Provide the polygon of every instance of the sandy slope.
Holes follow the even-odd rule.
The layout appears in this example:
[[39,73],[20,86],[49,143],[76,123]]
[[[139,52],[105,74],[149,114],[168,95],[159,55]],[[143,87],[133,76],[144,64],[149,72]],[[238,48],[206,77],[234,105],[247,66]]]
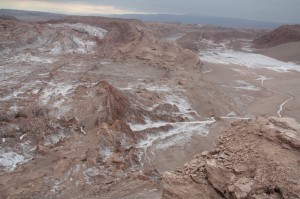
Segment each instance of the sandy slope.
[[299,53],[300,46],[300,42],[289,42],[291,43],[282,44],[274,47],[263,49],[256,51],[267,56],[272,57],[276,59],[288,62],[300,63],[300,51]]

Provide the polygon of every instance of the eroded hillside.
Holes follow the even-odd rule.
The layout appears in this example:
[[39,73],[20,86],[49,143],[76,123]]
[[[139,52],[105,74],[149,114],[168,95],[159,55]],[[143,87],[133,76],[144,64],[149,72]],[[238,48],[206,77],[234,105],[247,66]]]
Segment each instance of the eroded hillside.
[[[142,22],[133,20],[116,20],[92,17],[71,17],[48,22],[29,23],[13,20],[1,20],[1,71],[1,154],[0,158],[1,170],[1,196],[5,198],[36,197],[58,198],[79,197],[111,197],[116,194],[120,197],[129,188],[124,188],[123,193],[108,190],[121,185],[128,186],[130,181],[137,189],[131,189],[133,195],[145,190],[145,195],[157,194],[157,184],[160,178],[157,170],[151,165],[147,150],[158,140],[181,133],[183,129],[192,128],[195,134],[202,134],[195,129],[206,128],[205,116],[198,116],[184,96],[185,91],[179,77],[174,75],[169,79],[170,73],[178,74],[174,68],[184,65],[187,71],[180,74],[184,78],[191,71],[199,70],[200,61],[197,55],[173,43],[158,40],[156,32],[152,31]],[[94,188],[84,192],[92,183]]]
[[[234,121],[253,119],[259,116],[289,116],[299,119],[298,85],[299,77],[297,65],[281,62],[252,53],[251,40],[265,31],[246,30],[166,24],[146,23],[136,20],[111,19],[99,17],[82,17],[70,16],[63,19],[31,23],[19,21],[12,18],[0,20],[0,80],[0,142],[0,197],[7,198],[160,198],[162,194],[161,178],[163,173],[180,167],[201,151],[213,149],[216,144],[218,135]],[[216,194],[215,188],[210,187],[210,194]],[[236,126],[243,126],[249,123],[241,122]],[[249,57],[255,61],[249,63]],[[263,126],[262,118],[259,122]]]
[[254,40],[254,43],[255,47],[259,48],[263,48],[272,47],[282,44],[292,42],[296,42],[300,41],[300,25],[283,25],[285,26],[280,26],[280,27],[266,34],[261,37]]

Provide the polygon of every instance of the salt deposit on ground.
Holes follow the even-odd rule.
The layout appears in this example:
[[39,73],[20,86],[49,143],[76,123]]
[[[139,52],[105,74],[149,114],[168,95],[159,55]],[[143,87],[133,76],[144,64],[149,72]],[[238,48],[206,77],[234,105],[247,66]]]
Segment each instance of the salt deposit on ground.
[[27,54],[22,54],[11,57],[8,59],[15,63],[26,62],[30,62],[28,63],[35,62],[39,62],[47,64],[50,64],[54,62],[55,60],[52,58],[39,57],[29,54],[31,53],[25,53]]
[[245,81],[241,80],[237,80],[233,83],[230,83],[230,85],[222,85],[220,86],[234,88],[236,89],[249,90],[256,91],[261,89]]
[[[180,136],[176,136],[178,140],[189,140],[188,138],[195,134],[202,135],[204,136],[208,134],[208,125],[214,123],[215,121],[213,117],[212,119],[204,121],[186,122],[166,123],[162,126],[168,125],[172,125],[173,129],[166,131],[162,131],[161,133],[154,135],[148,135],[146,139],[140,141],[138,145],[136,146],[139,148],[146,148],[152,145],[155,140],[159,140],[164,142],[161,143],[169,142],[172,142],[172,138],[171,140],[166,140],[169,138],[175,135],[179,135]],[[159,122],[154,125],[159,126]]]
[[7,152],[5,153],[0,153],[0,166],[4,167],[4,169],[8,171],[12,171],[16,169],[17,165],[18,164],[26,162],[24,156],[21,155],[17,153],[13,152]]
[[48,87],[45,90],[44,88],[43,94],[40,98],[43,104],[47,104],[47,103],[50,99],[53,96],[57,96],[61,95],[62,97],[66,96],[69,92],[73,91],[74,89],[77,85],[66,84],[62,83],[55,84],[50,82]]
[[279,72],[298,71],[300,71],[300,66],[296,64],[284,62],[259,54],[248,52],[229,50],[216,50],[212,51],[208,51],[200,53],[202,61],[219,64],[230,65],[232,64],[244,66],[251,68],[264,68],[272,70]]
[[91,36],[95,36],[99,38],[100,39],[104,38],[107,33],[107,30],[103,29],[99,27],[89,25],[80,23],[71,24],[67,23],[64,23],[60,24],[56,24],[48,25],[55,28],[70,28],[78,31],[82,31],[87,33]]
[[202,117],[197,114],[197,113],[191,106],[187,99],[184,95],[183,91],[178,88],[171,88],[165,85],[156,85],[139,83],[138,85],[129,85],[121,90],[133,91],[133,92],[137,89],[144,89],[150,92],[160,93],[161,99],[159,104],[154,104],[153,107],[142,107],[146,110],[153,110],[161,104],[168,104],[177,107],[173,111],[166,113],[175,117],[180,116],[186,119],[188,121],[180,122],[153,121],[149,118],[145,118],[145,124],[129,124],[131,129],[136,132],[143,131],[149,129],[163,127],[169,125],[173,128],[165,131],[160,129],[155,135],[147,135],[146,138],[140,141],[137,146],[139,148],[147,148],[151,146],[155,140],[159,140],[162,142],[157,143],[162,149],[164,145],[171,145],[175,143],[172,140],[176,139],[177,141],[182,140],[188,140],[188,138],[195,134],[204,136],[208,134],[208,130],[207,129],[209,125],[215,122],[214,118],[210,118],[206,120],[201,121],[198,119]]

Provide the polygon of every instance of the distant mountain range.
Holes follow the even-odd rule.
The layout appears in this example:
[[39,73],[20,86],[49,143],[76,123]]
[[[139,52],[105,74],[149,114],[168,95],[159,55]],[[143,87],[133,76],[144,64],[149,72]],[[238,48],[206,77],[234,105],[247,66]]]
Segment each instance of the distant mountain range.
[[[160,22],[168,22],[188,24],[212,25],[217,26],[227,27],[244,28],[254,28],[273,29],[279,26],[284,25],[283,23],[258,21],[242,19],[226,18],[218,17],[202,16],[182,15],[160,14],[126,14],[124,15],[98,15],[100,16],[116,18],[137,19],[145,21]],[[21,20],[32,21],[36,21],[54,19],[59,19],[64,17],[66,15],[43,12],[31,11],[14,10],[8,9],[0,9],[0,15],[13,16]]]
[[66,15],[50,13],[46,12],[30,11],[19,10],[5,9],[0,9],[0,16],[12,16],[20,20],[31,21],[41,21],[53,19],[59,19],[64,17]]
[[258,21],[242,19],[228,18],[219,17],[203,16],[182,15],[160,14],[151,14],[147,15],[143,14],[128,14],[124,15],[108,15],[109,17],[113,17],[131,19],[139,19],[144,21],[161,22],[170,22],[187,24],[191,24],[210,25],[226,27],[245,28],[254,28],[273,29],[278,27],[279,26],[283,25],[283,23],[276,22],[272,22]]

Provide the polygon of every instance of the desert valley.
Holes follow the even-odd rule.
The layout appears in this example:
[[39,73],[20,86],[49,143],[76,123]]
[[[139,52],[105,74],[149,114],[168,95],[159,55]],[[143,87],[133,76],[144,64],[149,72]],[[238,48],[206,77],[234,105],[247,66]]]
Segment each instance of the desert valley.
[[205,25],[156,22],[87,16],[64,16],[42,20],[27,20],[10,16],[1,16],[0,24],[0,198],[118,198],[122,199],[141,198],[248,198],[263,199],[300,198],[300,36],[300,25],[284,25],[273,30],[265,29],[230,28]]

